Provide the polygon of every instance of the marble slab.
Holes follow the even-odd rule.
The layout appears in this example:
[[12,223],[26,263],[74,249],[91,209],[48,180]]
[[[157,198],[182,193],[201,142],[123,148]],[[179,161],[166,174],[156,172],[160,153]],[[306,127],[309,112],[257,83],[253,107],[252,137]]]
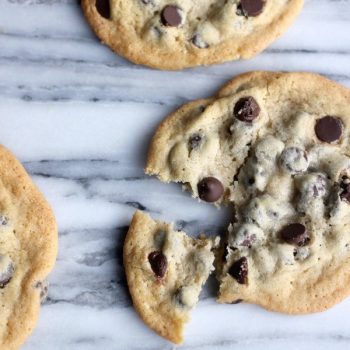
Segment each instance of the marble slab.
[[[191,69],[179,72],[162,72],[130,64],[99,43],[86,24],[76,1],[70,0],[0,0],[0,141],[17,155],[52,205],[58,220],[60,249],[56,267],[50,279],[49,299],[43,307],[37,329],[22,349],[29,350],[135,350],[174,349],[173,345],[159,338],[142,323],[134,311],[127,291],[121,258],[122,243],[135,208],[147,211],[157,218],[172,221],[192,234],[200,232],[221,233],[229,221],[230,209],[218,210],[209,205],[196,203],[176,185],[165,185],[143,174],[147,146],[155,127],[167,113],[188,100],[209,96],[234,75],[251,70],[288,70],[318,72],[350,87],[350,0],[307,0],[302,14],[288,33],[261,55],[251,61],[233,62],[211,67]],[[215,303],[216,284],[212,279],[203,292],[200,302],[186,331],[186,343],[178,349],[190,350],[243,349],[302,349],[334,350],[350,348],[350,298],[325,313],[305,316],[290,316],[267,312],[253,305],[219,305]]]

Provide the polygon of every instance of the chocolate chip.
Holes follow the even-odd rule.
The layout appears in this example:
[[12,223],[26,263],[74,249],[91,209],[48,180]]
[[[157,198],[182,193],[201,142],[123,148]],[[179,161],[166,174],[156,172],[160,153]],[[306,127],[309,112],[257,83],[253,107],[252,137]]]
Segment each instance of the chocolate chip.
[[5,216],[4,215],[0,215],[0,225],[4,226],[8,224],[9,219]]
[[208,48],[209,46],[209,44],[203,40],[201,36],[199,34],[195,34],[192,38],[191,41],[196,47],[201,49]]
[[155,274],[157,278],[163,278],[166,272],[167,268],[167,259],[165,255],[160,251],[154,251],[149,254],[148,259],[152,269]]
[[326,116],[316,121],[315,130],[316,135],[318,139],[324,142],[331,143],[338,141],[341,137],[343,128],[341,120],[335,117],[330,116]]
[[261,14],[263,10],[265,4],[265,0],[241,0],[240,4],[238,6],[239,11],[245,16],[248,17],[255,17]]
[[238,304],[243,302],[243,299],[237,299],[230,304]]
[[282,153],[280,159],[280,163],[282,168],[293,174],[297,174],[306,171],[309,165],[309,162],[306,151],[298,147],[287,147]]
[[342,201],[346,201],[346,202],[350,203],[350,183],[341,183],[340,187],[341,187],[340,197]]
[[182,22],[182,18],[180,10],[177,6],[173,5],[168,5],[163,8],[163,9],[161,13],[161,20],[163,24],[163,25],[168,26],[176,27],[180,26],[181,22]]
[[251,122],[259,116],[260,112],[260,108],[258,104],[254,98],[250,96],[248,97],[244,97],[239,100],[235,105],[234,110],[234,116],[238,119],[242,121],[251,123]]
[[110,4],[109,0],[96,0],[96,8],[99,14],[103,17],[107,19],[111,18],[110,17]]
[[189,142],[189,149],[191,150],[198,149],[200,146],[202,142],[202,136],[199,134],[194,134],[190,137]]
[[247,258],[243,257],[233,263],[228,272],[239,284],[247,284],[248,282],[248,265]]
[[11,280],[13,276],[14,270],[14,266],[11,259],[8,256],[0,255],[0,269],[1,267],[0,276],[0,288],[3,289]]
[[41,304],[44,304],[48,298],[48,290],[49,286],[47,281],[42,281],[44,282],[39,281],[35,286],[39,291],[40,289],[40,300]]
[[214,202],[218,200],[223,194],[224,192],[224,188],[221,182],[217,179],[213,177],[208,177],[203,179],[199,182],[197,186],[199,197],[201,199],[204,201],[209,202]]
[[284,241],[290,244],[298,246],[305,246],[310,240],[310,238],[306,230],[306,227],[302,224],[298,223],[294,223],[286,226],[280,231],[280,235],[283,241]]
[[228,245],[229,244],[225,243],[223,248],[222,261],[225,262],[227,261],[228,251]]

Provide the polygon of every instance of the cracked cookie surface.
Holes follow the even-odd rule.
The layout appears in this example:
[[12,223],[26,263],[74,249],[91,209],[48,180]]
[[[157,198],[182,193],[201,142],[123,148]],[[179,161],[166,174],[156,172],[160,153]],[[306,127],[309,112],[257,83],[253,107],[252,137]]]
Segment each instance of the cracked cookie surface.
[[263,50],[286,30],[291,25],[303,6],[303,0],[180,0],[175,1],[157,0],[82,0],[82,8],[87,19],[94,30],[101,40],[115,51],[133,62],[163,69],[180,69],[193,66],[214,64],[230,60],[245,59],[253,57]]
[[33,329],[38,317],[45,279],[53,267],[57,253],[57,229],[55,219],[49,206],[22,166],[12,154],[2,146],[0,146],[0,274],[0,299],[1,303],[0,332],[0,348],[8,350],[18,349]]
[[124,263],[128,285],[135,309],[147,325],[160,335],[175,343],[181,343],[183,339],[183,332],[185,324],[189,321],[191,311],[197,303],[202,286],[213,269],[214,254],[212,250],[216,243],[213,239],[195,239],[188,236],[183,232],[174,230],[172,225],[154,220],[148,215],[138,211],[134,214],[124,245]]
[[[230,203],[234,205],[234,220],[229,229],[222,261],[218,270],[220,283],[219,302],[231,303],[239,299],[258,304],[268,309],[291,313],[301,313],[321,311],[340,301],[350,293],[350,150],[349,138],[350,118],[350,90],[320,76],[306,73],[283,73],[253,72],[238,77],[229,83],[221,90],[216,98],[193,102],[182,107],[160,125],[153,139],[146,168],[146,173],[155,174],[164,182],[174,181],[184,183],[194,196],[217,205]],[[206,191],[202,196],[204,183]]]

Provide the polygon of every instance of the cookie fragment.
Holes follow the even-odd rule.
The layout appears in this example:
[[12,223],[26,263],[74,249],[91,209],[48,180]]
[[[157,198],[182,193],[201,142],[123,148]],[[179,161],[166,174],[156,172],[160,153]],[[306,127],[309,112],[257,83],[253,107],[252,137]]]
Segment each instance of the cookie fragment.
[[[136,310],[148,326],[165,338],[175,343],[182,343],[184,327],[190,318],[190,313],[198,301],[200,292],[210,273],[213,269],[214,255],[212,250],[216,243],[214,239],[199,238],[195,239],[180,231],[175,231],[173,225],[154,220],[148,215],[138,210],[134,215],[123,247],[124,263],[129,290]],[[164,240],[162,237],[162,251],[158,250],[159,232],[164,233]],[[144,272],[150,270],[150,263],[157,278],[153,278],[150,274]],[[164,262],[167,256],[167,263]],[[159,277],[163,277],[160,281]]]

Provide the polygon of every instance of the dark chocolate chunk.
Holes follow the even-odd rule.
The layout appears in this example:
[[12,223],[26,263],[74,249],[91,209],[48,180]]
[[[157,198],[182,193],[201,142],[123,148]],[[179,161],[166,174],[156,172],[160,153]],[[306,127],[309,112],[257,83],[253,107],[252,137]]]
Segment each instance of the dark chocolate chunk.
[[239,284],[247,284],[248,282],[248,262],[246,257],[243,257],[233,263],[228,272]]
[[160,251],[154,251],[149,254],[148,259],[152,269],[155,274],[157,278],[163,278],[166,272],[167,268],[167,259],[165,255]]
[[290,244],[298,246],[305,246],[310,240],[310,238],[306,230],[306,227],[302,224],[298,223],[294,223],[286,226],[280,231],[280,235],[283,241],[284,241]]
[[182,18],[180,10],[177,6],[173,5],[168,5],[163,8],[163,9],[161,13],[161,20],[163,24],[163,25],[168,26],[176,27],[180,26],[182,22]]
[[103,17],[107,19],[111,18],[110,17],[110,4],[109,0],[96,0],[96,8],[99,14]]
[[203,179],[199,182],[197,186],[199,197],[201,199],[204,201],[209,202],[214,202],[218,200],[222,196],[224,192],[224,188],[221,182],[217,179],[213,177],[208,177]]
[[326,116],[316,121],[315,130],[316,135],[318,139],[324,142],[331,143],[337,141],[341,138],[343,129],[342,123],[340,119],[335,117],[330,116]]
[[238,101],[235,105],[234,110],[234,116],[238,119],[242,121],[251,123],[251,122],[259,116],[260,112],[260,108],[258,104],[254,98],[250,96],[248,97],[244,97],[239,100]]
[[240,4],[238,5],[239,13],[247,17],[255,17],[261,14],[263,10],[265,4],[265,0],[241,0]]

